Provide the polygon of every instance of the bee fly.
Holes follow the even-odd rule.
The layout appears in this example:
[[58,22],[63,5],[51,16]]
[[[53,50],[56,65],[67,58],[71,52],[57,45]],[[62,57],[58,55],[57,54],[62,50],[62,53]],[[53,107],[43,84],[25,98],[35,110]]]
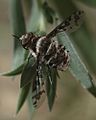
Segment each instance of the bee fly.
[[63,32],[64,31],[69,33],[72,32],[78,28],[79,28],[82,20],[81,21],[84,12],[82,11],[76,11],[78,12],[74,12],[71,16],[68,17],[60,24],[48,34],[44,36],[37,36],[31,32],[27,33],[23,35],[19,38],[18,36],[14,35],[13,36],[19,39],[23,47],[24,48],[30,51],[28,52],[31,53],[32,56],[35,57],[35,58],[37,62],[37,70],[36,68],[37,74],[35,81],[34,79],[32,90],[32,99],[34,107],[37,108],[38,106],[38,104],[42,97],[45,93],[45,87],[44,82],[42,78],[42,64],[44,64],[50,67],[51,68],[55,68],[62,71],[67,69],[69,64],[70,59],[68,51],[64,48],[66,47],[58,43],[59,42],[53,39],[59,32]]

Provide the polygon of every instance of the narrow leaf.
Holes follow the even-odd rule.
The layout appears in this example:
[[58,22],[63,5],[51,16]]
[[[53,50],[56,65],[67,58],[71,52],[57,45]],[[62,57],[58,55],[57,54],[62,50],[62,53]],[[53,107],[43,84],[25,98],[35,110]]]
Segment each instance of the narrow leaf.
[[87,5],[91,7],[96,7],[96,0],[80,0],[78,1],[82,2]]
[[88,30],[86,25],[84,23],[83,26],[77,31],[71,35],[72,39],[74,39],[75,44],[77,45],[82,55],[86,61],[89,67],[95,75],[96,73],[96,64],[95,66],[96,62],[96,53],[95,55],[93,51],[96,51],[96,43],[95,45],[93,41],[96,39],[93,39],[93,38],[89,30]]
[[37,1],[38,0],[33,0],[32,3],[32,11],[31,12],[29,25],[28,30],[33,32],[38,30],[40,17],[40,12],[39,7]]
[[20,87],[22,88],[23,87],[33,80],[34,80],[34,79],[36,75],[36,63],[34,63],[33,59],[29,59],[29,61],[27,61],[24,68],[21,76],[21,80]]
[[[70,71],[77,80],[79,80],[83,87],[89,90],[89,92],[91,92],[95,97],[96,95],[96,87],[94,83],[93,84],[93,80],[91,76],[90,78],[91,74],[89,77],[89,73],[87,69],[81,60],[76,51],[76,50],[73,45],[71,41],[67,35],[63,32],[57,35],[59,36],[57,37],[59,42],[63,44],[65,47],[66,45],[67,50],[69,51],[70,57],[70,62],[69,69]],[[94,93],[93,91],[94,88]]]
[[46,86],[48,101],[48,103],[50,111],[51,111],[53,106],[56,94],[57,78],[56,80],[56,69],[48,69],[47,74]]
[[30,85],[32,84],[27,84],[26,86],[20,89],[19,101],[18,99],[18,101],[16,114],[18,114],[22,107],[28,95],[30,89]]
[[32,119],[34,115],[35,111],[32,100],[32,84],[30,87],[30,90],[27,98],[28,106],[29,109],[28,112],[30,116],[29,120],[33,120]]
[[59,79],[60,77],[60,76],[58,72],[58,70],[56,70],[56,74]]
[[[19,36],[20,36],[25,33],[26,33],[25,23],[23,11],[21,1],[19,0],[11,0],[11,6],[10,4],[11,10],[10,8],[11,12],[11,18],[12,30],[12,34]],[[19,41],[19,40],[16,39],[16,38],[12,38],[14,39],[14,68],[22,64],[24,60],[24,50],[21,45]]]
[[43,14],[42,6],[41,1],[37,0],[33,0],[32,3],[32,9],[30,19],[28,30],[29,31],[36,32],[40,31],[38,32],[45,32],[45,27],[46,29],[45,24],[46,26],[45,22],[45,18]]
[[28,57],[29,53],[30,52],[26,50],[24,55],[24,59],[25,61]]
[[5,76],[13,76],[21,74],[22,71],[24,66],[24,63],[22,64],[18,67],[17,68],[6,73],[1,73],[0,75]]
[[43,6],[42,6],[45,17],[50,24],[53,24],[54,18],[52,17],[56,14],[55,13],[51,7],[49,7],[47,2],[44,2]]

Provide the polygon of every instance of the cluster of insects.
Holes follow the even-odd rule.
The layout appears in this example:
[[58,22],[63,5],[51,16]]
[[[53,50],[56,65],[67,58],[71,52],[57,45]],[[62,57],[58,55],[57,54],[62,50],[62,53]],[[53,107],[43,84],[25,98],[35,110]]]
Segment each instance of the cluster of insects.
[[62,44],[59,44],[58,41],[54,40],[54,37],[60,32],[64,32],[64,31],[68,33],[72,32],[78,28],[80,26],[83,13],[85,12],[81,11],[77,11],[72,14],[72,15],[68,17],[60,24],[49,33],[47,35],[43,36],[38,36],[34,34],[31,32],[27,33],[23,35],[19,38],[18,36],[14,35],[14,37],[18,38],[20,41],[23,48],[29,50],[29,53],[36,59],[37,65],[37,70],[36,68],[37,75],[35,80],[34,81],[32,88],[32,99],[34,107],[37,108],[38,106],[39,101],[41,100],[43,95],[45,94],[45,90],[44,81],[42,79],[42,64],[45,64],[51,68],[55,68],[62,71],[67,69],[70,61],[70,58],[69,53]]

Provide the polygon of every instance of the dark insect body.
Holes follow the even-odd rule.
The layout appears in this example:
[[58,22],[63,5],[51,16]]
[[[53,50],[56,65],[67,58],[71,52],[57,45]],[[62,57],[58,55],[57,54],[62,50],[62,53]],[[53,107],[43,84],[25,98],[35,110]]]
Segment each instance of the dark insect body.
[[44,96],[45,92],[45,86],[44,81],[42,77],[42,64],[44,64],[51,68],[55,68],[62,71],[67,69],[69,64],[70,58],[69,56],[69,52],[64,48],[66,47],[58,43],[58,41],[54,40],[53,37],[55,37],[58,33],[62,32],[66,31],[65,32],[69,33],[75,31],[78,27],[79,29],[82,19],[81,21],[84,12],[82,11],[78,11],[76,12],[75,12],[70,16],[67,18],[60,24],[48,34],[44,36],[37,36],[31,32],[27,33],[23,35],[19,38],[18,37],[14,35],[14,37],[16,37],[20,40],[23,47],[24,48],[28,50],[29,50],[30,54],[36,59],[37,63],[37,70],[36,68],[37,74],[36,79],[34,80],[32,88],[32,99],[34,107],[37,108],[38,106],[39,101],[41,100],[42,96]]

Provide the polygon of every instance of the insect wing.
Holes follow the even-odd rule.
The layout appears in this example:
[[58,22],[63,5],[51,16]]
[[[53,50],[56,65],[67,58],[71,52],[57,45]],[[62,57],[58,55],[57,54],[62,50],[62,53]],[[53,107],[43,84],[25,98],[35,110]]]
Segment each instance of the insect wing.
[[64,21],[55,28],[48,34],[47,33],[46,38],[50,38],[51,40],[51,38],[56,36],[56,34],[60,33],[58,32],[63,32],[64,31],[68,33],[70,33],[76,31],[80,26],[81,25],[84,14],[84,11],[77,11],[75,12],[71,15],[72,16],[67,17]]

